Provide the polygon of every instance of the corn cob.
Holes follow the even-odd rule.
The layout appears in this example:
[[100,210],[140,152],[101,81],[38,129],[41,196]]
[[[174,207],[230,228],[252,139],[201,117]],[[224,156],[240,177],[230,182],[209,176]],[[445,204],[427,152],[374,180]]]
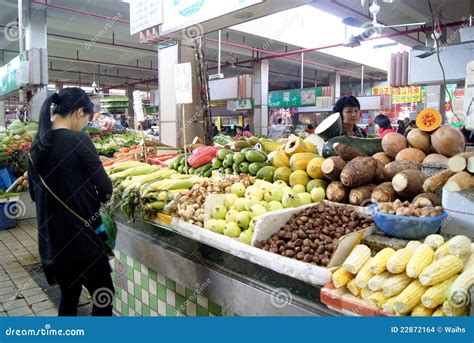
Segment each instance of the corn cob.
[[425,307],[433,309],[443,304],[447,297],[448,290],[453,283],[457,276],[455,276],[439,284],[433,286],[428,289],[423,295],[421,301]]
[[438,307],[434,310],[434,311],[432,315],[433,317],[446,316],[443,310],[443,306],[442,305]]
[[359,296],[361,291],[361,289],[356,285],[355,278],[348,282],[346,286],[350,293],[355,296]]
[[463,263],[461,259],[453,255],[449,255],[434,262],[425,269],[422,272],[419,277],[420,283],[426,286],[431,286],[442,282],[456,275],[462,271],[463,267]]
[[115,164],[109,167],[104,168],[108,175],[123,171],[130,168],[142,166],[145,166],[146,164],[141,162],[135,161],[127,161],[129,162],[124,162]]
[[367,300],[374,292],[367,287],[362,289],[361,290],[360,296],[363,300]]
[[125,170],[121,172],[115,173],[110,176],[110,179],[113,181],[126,178],[127,177],[143,175],[149,174],[154,172],[160,169],[160,167],[156,166],[145,165],[143,166],[139,166],[130,168]]
[[454,237],[448,241],[448,249],[449,253],[457,256],[470,255],[471,251],[471,241],[468,237],[461,235],[459,235]]
[[418,241],[410,241],[410,243],[409,241],[405,247],[406,248],[412,250],[414,252],[422,243]]
[[431,317],[433,314],[433,309],[427,308],[422,305],[424,304],[418,304],[413,310],[411,314],[411,316],[424,317]]
[[349,272],[342,267],[333,273],[332,278],[333,283],[336,288],[341,288],[345,286],[354,276],[354,275]]
[[373,293],[368,297],[368,299],[367,300],[370,306],[373,306],[378,308],[382,308],[383,305],[389,298],[384,295],[383,292],[384,291],[378,291]]
[[394,307],[395,302],[397,298],[396,296],[390,298],[383,304],[382,309],[383,311],[389,314],[395,314]]
[[140,197],[146,197],[150,193],[158,191],[168,191],[182,189],[190,189],[193,185],[197,179],[190,178],[183,180],[177,180],[167,179],[156,182],[151,184],[147,184],[145,187],[141,187],[140,192]]
[[419,304],[422,296],[426,291],[427,287],[423,286],[418,280],[413,280],[404,291],[398,295],[394,305],[395,312],[400,313],[406,313],[410,311]]
[[369,281],[372,277],[373,275],[370,270],[370,266],[372,258],[373,257],[369,257],[369,258],[359,271],[355,279],[356,284],[360,289],[367,287]]
[[387,270],[393,274],[397,274],[405,272],[406,268],[407,265],[414,252],[410,249],[406,248],[404,248],[397,251],[391,256],[387,262]]
[[444,240],[443,236],[437,234],[433,234],[426,237],[424,243],[428,245],[434,250],[438,249],[441,245],[443,245],[445,241]]
[[412,257],[408,263],[406,268],[406,272],[409,277],[413,278],[417,278],[424,269],[429,265],[430,265],[433,260],[434,256],[434,252],[429,246],[425,244],[421,244],[415,251]]
[[387,263],[388,259],[395,253],[394,249],[390,248],[384,248],[373,257],[371,264],[371,272],[374,274],[380,274],[386,271]]
[[357,274],[364,264],[370,258],[371,254],[370,248],[365,245],[357,245],[352,251],[348,257],[343,264],[343,266],[345,269],[353,274]]
[[443,304],[443,311],[446,316],[466,316],[467,314],[467,305],[465,305],[457,307],[450,305],[449,301],[445,301]]
[[450,305],[455,306],[460,306],[465,304],[469,302],[469,290],[474,284],[474,268],[471,267],[463,271],[455,280],[449,289],[447,293],[447,298],[449,301]]
[[388,272],[384,272],[384,273],[376,275],[375,275],[369,280],[368,287],[373,291],[377,291],[381,290],[384,284],[391,276],[392,275]]
[[450,255],[449,251],[448,250],[448,242],[446,242],[438,248],[436,249],[435,254],[435,260],[437,260],[443,257]]
[[390,297],[391,297],[395,296],[399,294],[411,283],[412,279],[411,279],[405,274],[400,274],[392,276],[383,284],[382,289],[383,291],[385,296]]

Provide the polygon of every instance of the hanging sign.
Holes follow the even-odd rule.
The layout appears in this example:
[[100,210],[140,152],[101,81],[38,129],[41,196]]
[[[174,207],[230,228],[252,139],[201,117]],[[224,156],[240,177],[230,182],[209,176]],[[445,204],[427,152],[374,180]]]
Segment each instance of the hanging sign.
[[196,30],[202,29],[197,24],[219,17],[224,15],[262,2],[262,0],[182,0],[167,0],[163,2],[163,22],[160,34],[165,35],[196,25]]
[[235,112],[238,111],[245,110],[249,110],[253,109],[254,104],[253,99],[242,99],[240,100],[235,100],[227,101],[227,110]]
[[134,0],[130,2],[130,34],[132,35],[159,25],[162,23],[162,14],[163,4],[162,0]]
[[27,60],[26,54],[16,57],[8,63],[0,68],[0,96],[3,96],[20,89],[25,86],[29,83],[29,63]]
[[191,63],[187,63],[177,64],[175,66],[175,84],[176,104],[189,104],[193,103],[192,80],[192,70]]

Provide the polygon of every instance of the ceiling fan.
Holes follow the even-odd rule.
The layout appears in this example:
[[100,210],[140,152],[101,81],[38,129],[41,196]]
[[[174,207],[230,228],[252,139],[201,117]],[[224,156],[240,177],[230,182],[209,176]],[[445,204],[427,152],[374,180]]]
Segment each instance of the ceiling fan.
[[440,39],[442,35],[441,27],[438,17],[437,19],[436,17],[434,25],[433,32],[431,35],[432,40],[433,38],[433,45],[432,47],[427,45],[417,45],[411,48],[414,50],[424,52],[421,54],[416,56],[416,57],[424,59],[434,54],[438,51],[439,39]]
[[355,47],[360,46],[362,41],[369,38],[375,34],[379,34],[386,30],[398,27],[417,26],[422,26],[426,22],[390,25],[386,25],[380,24],[377,20],[377,16],[380,12],[381,8],[377,1],[378,0],[373,0],[369,10],[373,18],[372,22],[365,22],[358,19],[352,17],[348,17],[344,18],[342,22],[347,26],[363,28],[365,30],[360,34],[355,36],[351,35],[343,46],[348,47]]

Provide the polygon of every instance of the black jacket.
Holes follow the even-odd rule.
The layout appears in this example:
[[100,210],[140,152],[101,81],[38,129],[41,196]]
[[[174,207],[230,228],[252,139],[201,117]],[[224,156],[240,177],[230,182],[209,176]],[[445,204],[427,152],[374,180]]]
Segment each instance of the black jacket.
[[[52,131],[52,147],[47,159],[37,166],[28,161],[28,168],[31,198],[36,202],[38,229],[38,236],[39,250],[42,261],[45,265],[52,265],[56,263],[68,263],[85,259],[97,257],[107,251],[104,243],[93,230],[101,225],[99,212],[101,205],[109,199],[112,193],[112,185],[103,167],[98,154],[91,140],[82,133],[64,129]],[[50,189],[65,203],[82,217],[91,223],[92,228],[87,226],[52,196],[39,179],[37,172],[41,175]]]

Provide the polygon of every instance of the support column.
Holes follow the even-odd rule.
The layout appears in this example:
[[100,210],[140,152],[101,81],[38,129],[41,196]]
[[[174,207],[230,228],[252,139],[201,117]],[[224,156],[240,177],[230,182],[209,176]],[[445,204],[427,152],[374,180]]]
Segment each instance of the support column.
[[[32,8],[30,4],[27,11],[27,25],[25,31],[25,48],[27,51],[34,48],[39,49],[47,50],[47,33],[46,10],[42,7],[38,7]],[[47,83],[42,89],[38,89],[31,100],[29,105],[31,114],[30,119],[35,121],[39,121],[39,115],[41,107],[46,98],[48,93],[47,88]],[[47,72],[47,58],[42,62],[46,66],[34,66],[34,68],[41,68]],[[45,79],[48,79],[47,74]]]
[[335,98],[336,100],[340,98],[341,96],[341,76],[339,72],[334,73],[336,74],[331,74],[329,77],[329,86],[330,86],[334,87],[335,91]]
[[[203,120],[203,114],[200,96],[198,79],[197,75],[194,48],[183,43],[177,43],[179,44],[158,50],[158,56],[159,81],[160,99],[160,140],[164,144],[175,147],[183,147],[191,142],[197,136],[204,140],[205,136]],[[176,104],[175,89],[175,65],[178,63],[186,63],[190,62],[192,67],[193,91],[193,103],[184,106],[184,126],[183,123],[183,115],[181,111],[182,106]]]
[[269,65],[268,60],[264,60],[254,64],[253,69],[254,78],[253,76],[254,88],[253,86],[254,94],[254,111],[253,126],[255,135],[264,135],[264,136],[268,134],[268,101],[269,79]]
[[432,108],[436,109],[442,114],[444,122],[446,120],[445,113],[445,90],[444,86],[440,85],[434,85],[432,86],[426,86],[426,98],[427,108]]
[[[5,117],[6,119],[5,112],[5,103],[2,101],[0,101],[0,126],[5,126]],[[4,50],[0,50],[0,67],[4,65]]]
[[133,93],[135,89],[134,86],[130,86],[130,84],[127,88],[126,93],[127,98],[128,96],[129,101],[128,112],[128,119],[129,127],[132,128],[136,128],[136,123],[135,116],[133,108]]

